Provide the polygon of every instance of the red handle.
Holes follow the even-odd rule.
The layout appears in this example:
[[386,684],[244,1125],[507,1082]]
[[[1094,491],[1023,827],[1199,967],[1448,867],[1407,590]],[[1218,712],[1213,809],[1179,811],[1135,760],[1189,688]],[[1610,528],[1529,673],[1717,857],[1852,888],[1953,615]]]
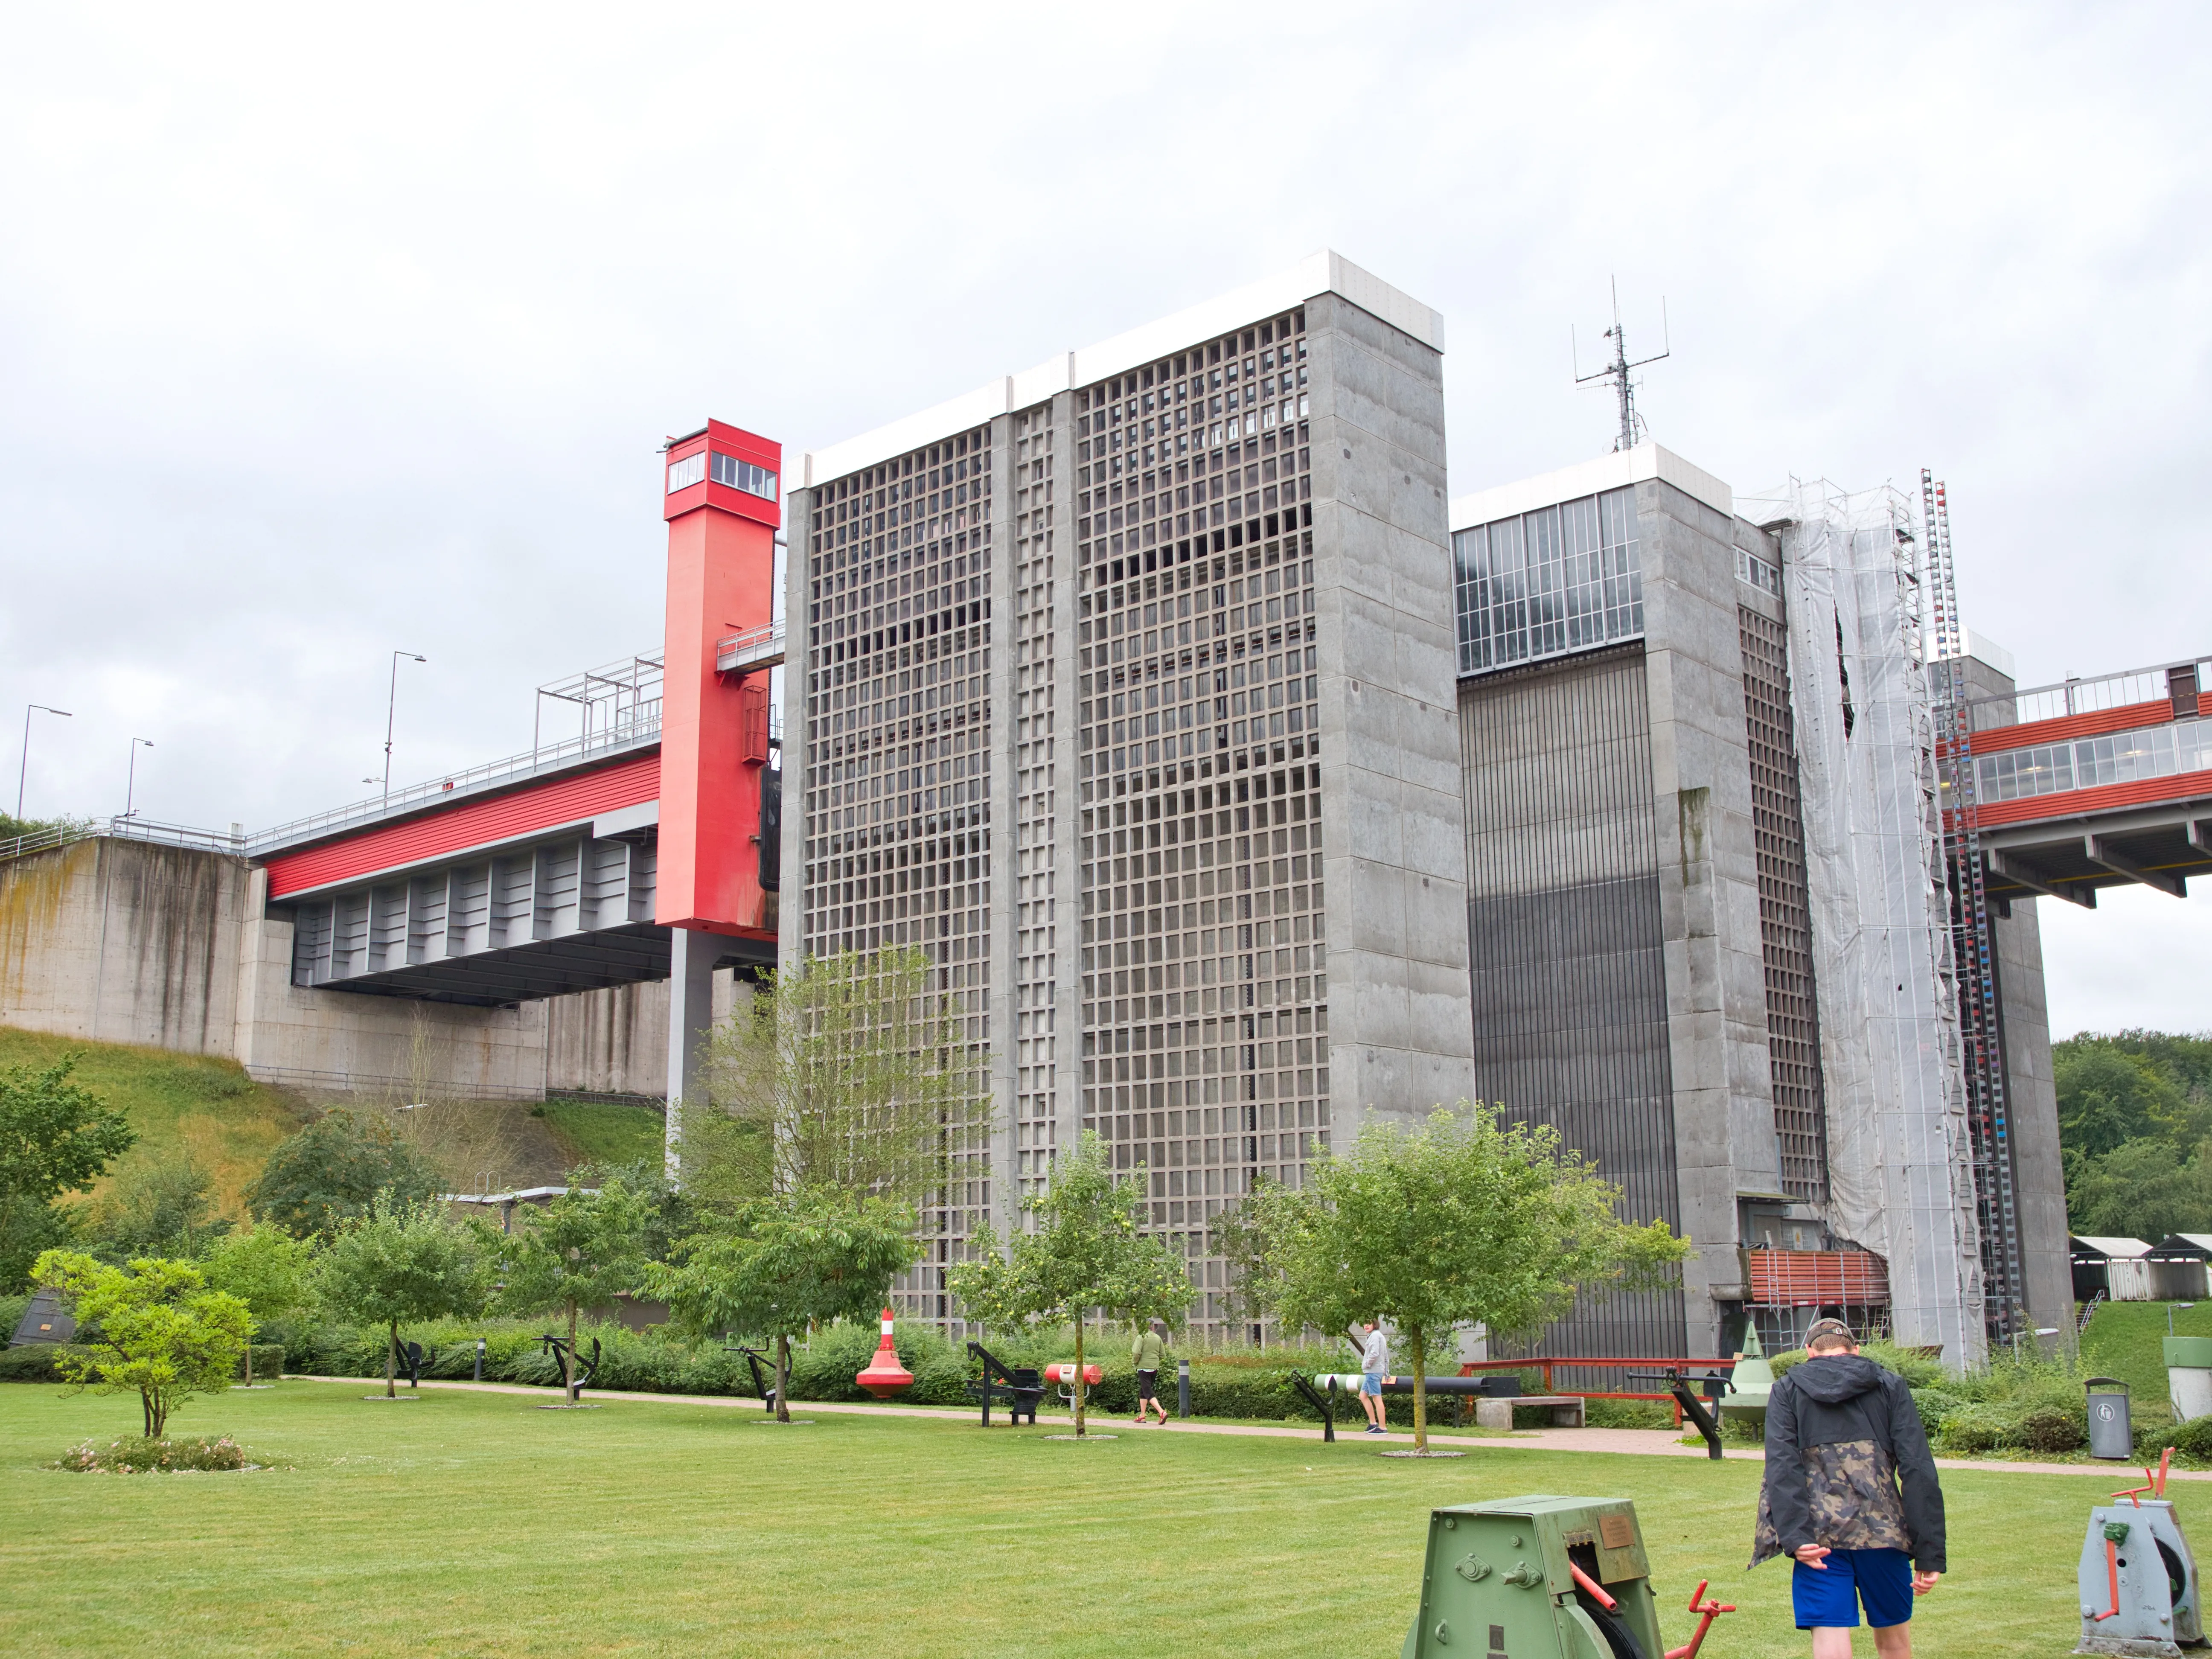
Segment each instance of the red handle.
[[2109,1586],[2112,1605],[2107,1611],[2091,1615],[2093,1622],[2101,1621],[2118,1614],[2119,1588],[2118,1579],[2117,1541],[2107,1538],[2106,1542]]
[[1615,1601],[1601,1585],[1592,1579],[1577,1565],[1570,1562],[1570,1571],[1575,1582],[1601,1604],[1607,1611],[1614,1610],[1617,1605]]
[[1688,1611],[1703,1615],[1690,1643],[1684,1646],[1667,1650],[1664,1659],[1694,1659],[1716,1616],[1737,1610],[1733,1605],[1702,1601],[1710,1581],[1701,1581],[1689,1601]]

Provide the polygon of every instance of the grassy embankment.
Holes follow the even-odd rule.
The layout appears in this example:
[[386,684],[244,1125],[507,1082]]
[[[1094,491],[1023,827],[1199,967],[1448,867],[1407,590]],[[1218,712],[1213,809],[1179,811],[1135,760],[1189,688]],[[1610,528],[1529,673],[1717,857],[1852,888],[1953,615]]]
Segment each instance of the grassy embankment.
[[2202,1303],[2191,1306],[2152,1303],[2107,1303],[2099,1306],[2080,1342],[2082,1369],[2089,1374],[2112,1376],[2127,1383],[2135,1400],[2163,1405],[2168,1396],[2162,1344],[2167,1331],[2168,1308],[2172,1307],[2173,1331],[2185,1335],[2212,1336],[2212,1304]]
[[544,1102],[539,1116],[570,1155],[572,1163],[587,1162],[617,1166],[659,1157],[664,1146],[664,1120],[657,1111],[638,1105],[552,1097]]
[[[73,1079],[123,1112],[141,1137],[118,1170],[135,1163],[167,1164],[186,1157],[210,1176],[219,1211],[236,1221],[246,1216],[242,1194],[276,1146],[329,1103],[308,1103],[289,1091],[254,1082],[233,1060],[113,1043],[93,1042],[0,1026],[0,1066],[45,1067],[71,1053],[78,1056]],[[452,1103],[439,1109],[466,1111],[483,1120],[453,1152],[454,1177],[465,1182],[480,1165],[526,1183],[557,1179],[558,1172],[586,1161],[619,1164],[656,1155],[662,1143],[662,1121],[656,1112],[633,1105],[556,1099],[538,1113],[509,1103]]]
[[[592,1413],[542,1413],[518,1397],[432,1391],[414,1405],[363,1404],[356,1385],[291,1382],[268,1394],[191,1401],[173,1431],[234,1434],[288,1469],[253,1474],[117,1477],[60,1474],[40,1468],[79,1438],[135,1425],[131,1402],[11,1389],[0,1429],[0,1646],[11,1652],[322,1655],[403,1644],[421,1653],[894,1653],[908,1659],[994,1651],[1047,1659],[1125,1650],[1303,1656],[1395,1656],[1415,1606],[1428,1510],[1437,1505],[1535,1492],[1626,1496],[1637,1500],[1670,1644],[1687,1640],[1684,1601],[1700,1577],[1744,1610],[1722,1621],[1711,1650],[1730,1659],[1802,1655],[1781,1564],[1746,1571],[1759,1465],[1495,1448],[1430,1465],[1381,1460],[1368,1444],[1147,1431],[1080,1446],[963,1422],[819,1413],[811,1427],[778,1428],[741,1409],[619,1401]],[[2098,1479],[1947,1471],[1953,1571],[1915,1619],[1919,1650],[1961,1659],[2067,1652],[2079,1630],[2073,1571]],[[2177,1486],[2183,1523],[2212,1536],[2212,1490]]]
[[125,1114],[141,1138],[126,1158],[167,1163],[185,1156],[210,1175],[221,1212],[235,1218],[244,1218],[242,1190],[258,1175],[270,1152],[304,1121],[301,1109],[280,1091],[256,1083],[232,1060],[119,1044],[91,1042],[0,1026],[0,1066],[46,1067],[70,1054],[79,1056],[72,1079]]

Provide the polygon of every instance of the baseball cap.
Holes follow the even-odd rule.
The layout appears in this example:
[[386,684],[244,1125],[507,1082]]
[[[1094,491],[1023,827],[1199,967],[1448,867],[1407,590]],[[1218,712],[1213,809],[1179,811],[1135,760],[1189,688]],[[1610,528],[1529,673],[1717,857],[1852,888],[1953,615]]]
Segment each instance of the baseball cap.
[[1832,1317],[1824,1317],[1814,1321],[1808,1329],[1805,1337],[1805,1345],[1808,1349],[1823,1341],[1838,1341],[1856,1346],[1856,1340],[1845,1322]]

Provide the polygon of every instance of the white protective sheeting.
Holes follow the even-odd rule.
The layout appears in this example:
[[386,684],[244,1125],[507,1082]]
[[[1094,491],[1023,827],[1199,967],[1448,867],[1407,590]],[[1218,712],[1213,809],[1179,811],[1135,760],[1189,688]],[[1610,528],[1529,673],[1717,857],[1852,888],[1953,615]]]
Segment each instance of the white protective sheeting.
[[1908,1345],[1941,1345],[1945,1364],[1977,1364],[1986,1352],[1971,1156],[1962,1095],[1945,873],[1936,801],[1933,713],[1924,668],[1910,505],[1893,489],[1847,495],[1826,484],[1793,482],[1786,492],[1740,501],[1740,511],[1781,533],[1823,1073],[1829,1172],[1826,1218],[1834,1233],[1887,1259],[1895,1340]]

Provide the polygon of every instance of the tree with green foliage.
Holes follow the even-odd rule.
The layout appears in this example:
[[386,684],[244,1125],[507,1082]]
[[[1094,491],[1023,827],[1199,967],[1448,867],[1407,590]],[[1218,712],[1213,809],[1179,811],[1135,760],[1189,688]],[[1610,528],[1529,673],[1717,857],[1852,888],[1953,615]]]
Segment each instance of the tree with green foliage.
[[2151,1060],[2104,1042],[2061,1043],[2054,1054],[2053,1074],[2057,1094],[2062,1146],[2088,1158],[2100,1157],[2131,1142],[2146,1139],[2171,1139],[2187,1132],[2187,1103],[2183,1091]]
[[2184,1155],[2161,1139],[2139,1139],[2124,1144],[2100,1158],[2084,1159],[2069,1170],[2068,1200],[2069,1224],[2073,1231],[2091,1236],[2140,1237],[2154,1243],[2171,1233],[2212,1231],[2212,1145],[2201,1143]]
[[1085,1132],[1075,1147],[1054,1159],[1045,1189],[1024,1197],[1021,1207],[1034,1224],[1013,1234],[1006,1247],[988,1224],[972,1241],[973,1258],[947,1269],[947,1285],[970,1316],[993,1329],[1017,1330],[1034,1321],[1074,1323],[1076,1377],[1073,1394],[1077,1436],[1086,1433],[1086,1391],[1083,1378],[1085,1317],[1093,1308],[1133,1323],[1157,1317],[1179,1326],[1197,1295],[1181,1256],[1163,1240],[1139,1231],[1147,1218],[1141,1178],[1116,1181],[1103,1142],[1094,1132]]
[[90,1249],[106,1260],[119,1262],[143,1255],[197,1261],[211,1243],[230,1231],[231,1222],[217,1214],[211,1175],[186,1153],[160,1159],[142,1153],[124,1160],[110,1188],[91,1205],[84,1225]]
[[497,1304],[505,1310],[525,1316],[560,1310],[567,1315],[568,1349],[563,1359],[563,1389],[573,1402],[576,1394],[575,1343],[580,1309],[611,1302],[617,1295],[636,1291],[647,1262],[646,1248],[655,1213],[650,1198],[614,1178],[593,1192],[573,1188],[547,1205],[530,1206],[519,1230],[499,1241],[507,1261]]
[[1504,1123],[1498,1108],[1481,1103],[1437,1111],[1413,1131],[1371,1117],[1347,1152],[1319,1160],[1299,1190],[1263,1182],[1243,1201],[1260,1242],[1247,1291],[1288,1327],[1341,1331],[1369,1317],[1389,1325],[1405,1346],[1413,1374],[1416,1449],[1427,1450],[1425,1375],[1428,1357],[1459,1326],[1480,1325],[1497,1335],[1529,1334],[1569,1310],[1578,1294],[1665,1285],[1689,1247],[1661,1221],[1635,1225],[1620,1217],[1620,1190],[1561,1141],[1554,1127]]
[[62,1194],[87,1192],[116,1159],[136,1143],[137,1136],[125,1117],[71,1078],[78,1057],[71,1054],[40,1070],[21,1065],[0,1069],[0,1291],[11,1291],[26,1283],[33,1262],[46,1249],[69,1237],[72,1229],[54,1202]]
[[687,1115],[679,1133],[684,1186],[702,1203],[741,1202],[787,1192],[847,1190],[920,1207],[946,1179],[951,1159],[986,1144],[989,1118],[979,1050],[967,1042],[957,1000],[935,987],[938,970],[923,951],[908,948],[811,957],[757,985],[713,1034],[707,1055],[708,1103]]
[[2212,1037],[2133,1030],[2110,1035],[2086,1034],[2053,1044],[2052,1052],[2069,1224],[2075,1232],[2159,1238],[2167,1232],[2212,1231]]
[[484,1302],[483,1258],[477,1233],[453,1222],[433,1202],[404,1200],[392,1194],[379,1194],[371,1200],[367,1212],[340,1223],[316,1263],[312,1282],[316,1298],[340,1316],[360,1323],[387,1325],[386,1371],[387,1398],[396,1395],[399,1322],[474,1314]]
[[227,1389],[249,1340],[250,1316],[245,1304],[231,1294],[210,1289],[194,1264],[142,1257],[121,1269],[80,1252],[48,1251],[35,1263],[35,1280],[75,1297],[76,1344],[57,1353],[56,1368],[70,1381],[102,1394],[136,1391],[141,1397],[146,1437],[162,1436],[170,1413],[188,1395]]
[[775,1340],[776,1417],[787,1423],[791,1341],[817,1324],[872,1318],[888,1298],[890,1281],[919,1257],[912,1212],[889,1200],[843,1192],[803,1191],[740,1204],[716,1212],[708,1226],[679,1242],[672,1262],[647,1267],[644,1288],[669,1304],[672,1321],[696,1337],[727,1334],[763,1336]]
[[[310,1297],[309,1283],[317,1247],[314,1239],[298,1239],[273,1226],[263,1226],[228,1234],[214,1241],[199,1264],[211,1288],[235,1296],[247,1306],[257,1331],[262,1322],[281,1318],[307,1306]],[[251,1344],[246,1356],[246,1383],[253,1383]]]
[[443,1185],[434,1168],[381,1116],[339,1109],[331,1112],[296,1132],[276,1147],[245,1195],[252,1215],[299,1237],[331,1237],[346,1222],[367,1214],[376,1195],[387,1193],[400,1206],[435,1198]]

